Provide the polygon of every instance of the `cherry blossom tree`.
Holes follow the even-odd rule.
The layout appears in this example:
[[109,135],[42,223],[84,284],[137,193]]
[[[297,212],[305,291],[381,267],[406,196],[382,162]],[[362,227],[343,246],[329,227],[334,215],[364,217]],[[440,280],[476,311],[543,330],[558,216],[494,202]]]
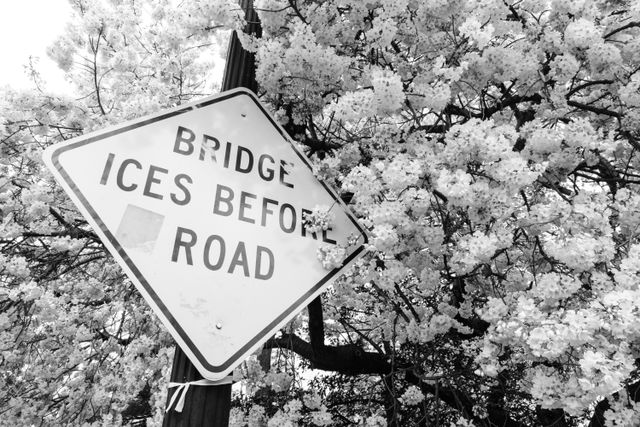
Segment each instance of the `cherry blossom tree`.
[[[231,421],[238,425],[279,425],[633,426],[640,420],[638,359],[640,355],[640,2],[631,0],[484,0],[373,0],[364,2],[281,0],[255,0],[262,27],[261,38],[240,34],[244,47],[256,54],[259,95],[312,160],[317,175],[331,183],[371,234],[367,255],[239,369],[243,377],[235,395]],[[208,70],[229,29],[242,29],[243,19],[235,2],[219,0],[73,0],[76,18],[50,52],[76,85],[80,99],[65,99],[42,92],[5,93],[1,106],[0,189],[1,411],[8,424],[70,424],[113,425],[139,417],[161,422],[173,342],[40,162],[41,150],[49,144],[215,91]],[[329,269],[340,263],[344,248],[330,246],[319,251],[319,260]],[[309,219],[309,227],[327,227],[329,218],[319,209]]]

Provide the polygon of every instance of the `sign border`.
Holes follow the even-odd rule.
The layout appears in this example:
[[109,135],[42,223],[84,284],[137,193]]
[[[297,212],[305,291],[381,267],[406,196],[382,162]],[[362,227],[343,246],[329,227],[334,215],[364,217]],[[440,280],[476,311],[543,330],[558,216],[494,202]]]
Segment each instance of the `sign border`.
[[51,163],[69,188],[89,215],[146,292],[188,349],[196,358],[199,364],[210,373],[218,374],[226,371],[250,351],[252,347],[258,346],[302,308],[305,302],[321,292],[325,284],[363,253],[369,240],[366,230],[360,225],[351,211],[337,195],[323,180],[316,178],[333,199],[342,207],[348,217],[364,239],[363,243],[343,261],[343,265],[332,270],[293,303],[287,309],[220,365],[213,365],[208,362],[170,312],[111,232],[60,163],[59,157],[65,152],[86,145],[175,116],[238,96],[248,96],[272,125],[288,143],[304,164],[312,171],[312,167],[307,158],[295,145],[284,130],[265,109],[254,93],[244,88],[238,88],[169,110],[161,112],[93,133],[66,141],[62,147],[53,146],[44,153],[50,153]]

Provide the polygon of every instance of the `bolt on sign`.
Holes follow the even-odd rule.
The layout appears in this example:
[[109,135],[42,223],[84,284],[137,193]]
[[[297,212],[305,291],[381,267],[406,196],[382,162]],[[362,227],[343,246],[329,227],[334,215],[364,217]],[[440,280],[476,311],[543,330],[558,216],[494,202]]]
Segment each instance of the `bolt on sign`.
[[[55,145],[44,151],[45,163],[188,356],[204,377],[213,380],[221,379],[331,284],[340,271],[361,256],[368,236],[333,190],[313,175],[310,163],[252,93],[244,89],[237,89]],[[336,220],[330,229],[313,233],[303,227],[303,217],[317,205],[330,206]],[[317,257],[319,245],[346,245],[351,242],[343,266],[330,271],[323,268]]]

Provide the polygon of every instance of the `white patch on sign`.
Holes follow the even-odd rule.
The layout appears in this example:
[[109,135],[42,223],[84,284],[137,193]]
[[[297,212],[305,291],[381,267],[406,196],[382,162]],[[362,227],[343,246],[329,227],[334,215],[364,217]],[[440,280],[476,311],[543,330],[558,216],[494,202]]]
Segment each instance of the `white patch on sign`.
[[143,252],[152,253],[164,220],[164,216],[155,212],[129,204],[126,209],[116,233],[116,238],[120,243],[123,248],[137,250]]

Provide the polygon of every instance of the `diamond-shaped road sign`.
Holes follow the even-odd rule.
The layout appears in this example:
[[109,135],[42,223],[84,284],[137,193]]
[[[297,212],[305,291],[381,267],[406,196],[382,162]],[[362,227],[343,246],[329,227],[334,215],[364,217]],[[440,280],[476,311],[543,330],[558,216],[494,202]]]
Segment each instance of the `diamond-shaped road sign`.
[[[309,162],[251,92],[240,88],[55,145],[45,151],[45,162],[116,259],[204,377],[213,380],[221,379],[325,289],[343,268],[360,256],[367,241],[366,233],[336,194],[314,176]],[[331,229],[313,234],[302,227],[302,216],[317,205],[329,205],[336,218]],[[319,245],[345,244],[355,239],[341,268],[330,271],[323,268],[317,257]]]

